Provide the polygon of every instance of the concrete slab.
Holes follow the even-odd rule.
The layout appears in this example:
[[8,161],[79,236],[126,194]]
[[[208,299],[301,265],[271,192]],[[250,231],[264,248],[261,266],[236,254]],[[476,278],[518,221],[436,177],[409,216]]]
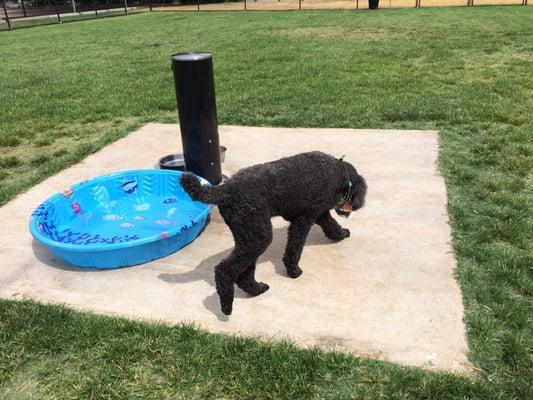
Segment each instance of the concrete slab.
[[228,147],[223,173],[230,174],[245,166],[308,150],[321,150],[351,160],[367,180],[369,187],[366,207],[341,224],[351,229],[352,237],[339,243],[330,243],[316,227],[312,230],[302,257],[303,276],[295,280],[287,277],[281,261],[286,238],[286,222],[274,219],[274,242],[258,262],[257,277],[271,286],[267,294],[249,299],[243,292],[237,291],[233,314],[229,319],[221,314],[213,280],[213,266],[232,249],[232,236],[216,210],[205,233],[192,245],[173,255],[146,265],[110,271],[75,269],[55,259],[47,249],[33,241],[27,227],[29,215],[42,200],[76,182],[113,171],[154,166],[157,158],[181,147],[178,126],[169,124],[148,125],[34,187],[0,209],[0,296],[13,299],[30,298],[45,302],[63,303],[84,310],[136,318],[160,320],[173,323],[190,320],[211,331],[278,338],[289,337],[302,346],[316,345],[405,364],[459,372],[469,370],[461,293],[454,277],[455,262],[450,243],[445,186],[436,169],[438,138],[437,132],[333,129],[293,129],[220,126],[221,143]]

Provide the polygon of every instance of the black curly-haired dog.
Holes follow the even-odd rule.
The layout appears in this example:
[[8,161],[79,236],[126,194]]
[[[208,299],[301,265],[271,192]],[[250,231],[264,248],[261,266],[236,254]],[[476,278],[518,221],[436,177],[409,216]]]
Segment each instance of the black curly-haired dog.
[[254,297],[269,289],[269,285],[255,280],[256,261],[272,242],[272,230],[271,217],[280,216],[290,222],[288,233],[288,241],[283,261],[289,276],[296,279],[303,272],[298,265],[306,238],[313,224],[318,224],[328,238],[338,241],[350,236],[349,230],[342,228],[330,214],[330,210],[334,209],[344,217],[363,206],[367,188],[365,181],[350,163],[320,152],[309,152],[243,169],[220,186],[202,186],[197,178],[191,174],[182,174],[181,183],[192,199],[206,203],[218,205],[220,213],[232,232],[235,242],[235,247],[230,255],[215,267],[215,280],[223,314],[229,315],[232,311],[235,283],[243,290]]

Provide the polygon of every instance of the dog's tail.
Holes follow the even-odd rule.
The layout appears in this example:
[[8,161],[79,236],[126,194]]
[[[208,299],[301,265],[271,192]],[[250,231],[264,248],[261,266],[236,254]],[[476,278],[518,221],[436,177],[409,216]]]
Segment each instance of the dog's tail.
[[227,198],[224,188],[221,186],[203,186],[198,178],[191,173],[186,173],[181,176],[180,182],[183,188],[190,196],[194,200],[209,204],[220,205],[224,203]]
[[357,175],[354,182],[351,183],[354,185],[354,194],[353,198],[354,206],[355,210],[362,208],[364,206],[367,189],[367,185],[365,179],[361,175]]

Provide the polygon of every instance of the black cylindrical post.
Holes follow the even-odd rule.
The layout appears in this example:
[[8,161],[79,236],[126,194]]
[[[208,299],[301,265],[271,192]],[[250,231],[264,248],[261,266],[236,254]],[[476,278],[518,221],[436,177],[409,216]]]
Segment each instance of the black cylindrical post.
[[174,77],[181,134],[186,169],[206,179],[213,184],[219,184],[222,180],[215,92],[213,66],[211,53],[205,52],[176,53],[171,57]]
[[379,0],[368,0],[369,5],[369,9],[373,10],[378,9],[379,5]]

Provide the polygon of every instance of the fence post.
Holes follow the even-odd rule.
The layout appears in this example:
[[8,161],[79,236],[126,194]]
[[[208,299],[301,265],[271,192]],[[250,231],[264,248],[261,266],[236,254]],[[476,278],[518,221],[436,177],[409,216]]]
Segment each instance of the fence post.
[[359,0],[356,0],[356,10],[358,10]]
[[6,5],[5,4],[5,0],[2,0],[2,3],[5,16],[5,19],[8,26],[8,30],[10,30],[12,29],[11,26],[7,11]]
[[302,9],[301,4],[302,6],[301,2],[302,4],[302,0],[299,0],[299,9],[300,11]]
[[24,0],[21,0],[21,4],[24,17],[28,17],[27,16],[26,10],[24,4]]
[[56,12],[58,20],[58,23],[62,23],[62,21],[60,15],[59,9],[57,7],[56,0],[54,0],[53,3],[54,8]]
[[197,11],[200,11],[200,4],[199,0],[197,0]]
[[152,9],[152,0],[149,0],[149,10],[151,13]]
[[244,0],[244,9],[246,12],[247,8],[247,0]]
[[125,15],[128,15],[128,11],[127,9],[128,5],[127,0],[124,0],[124,5]]
[[95,13],[95,18],[98,18],[98,12],[97,5],[96,1],[94,1]]

